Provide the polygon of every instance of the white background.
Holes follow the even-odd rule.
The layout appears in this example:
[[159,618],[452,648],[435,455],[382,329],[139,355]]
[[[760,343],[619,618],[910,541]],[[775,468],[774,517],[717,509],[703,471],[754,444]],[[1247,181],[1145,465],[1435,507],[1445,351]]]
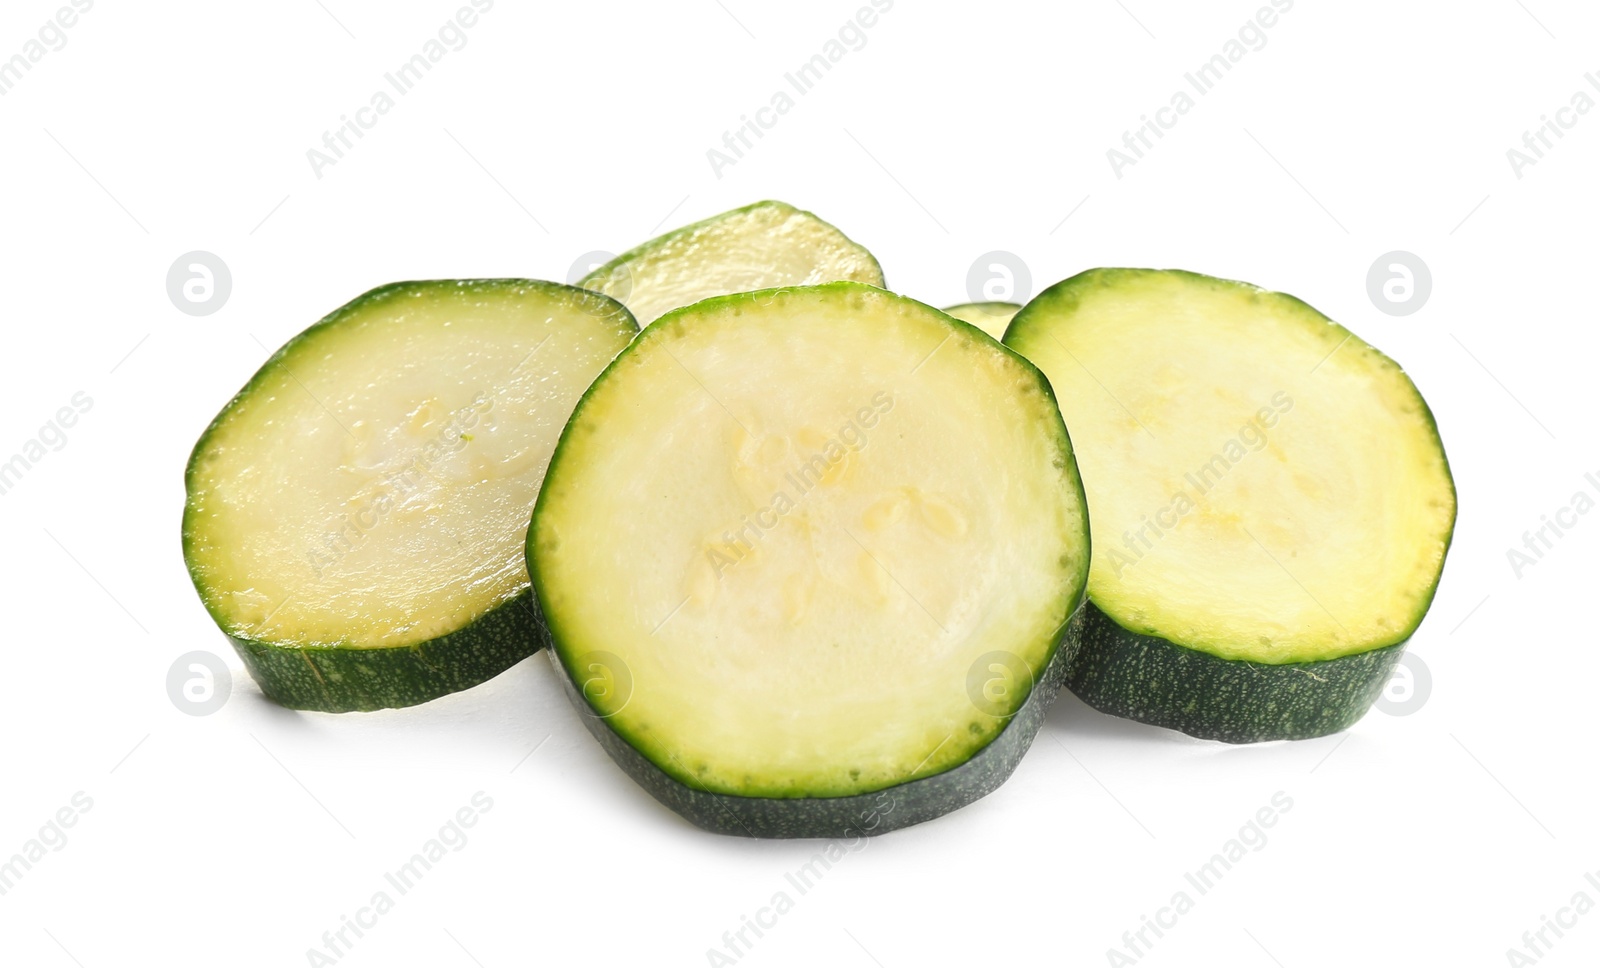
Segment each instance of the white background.
[[[1436,411],[1460,492],[1460,522],[1436,603],[1411,645],[1432,671],[1432,694],[1413,716],[1369,715],[1343,737],[1235,749],[1100,716],[1065,695],[1014,777],[997,793],[948,817],[875,840],[832,869],[740,963],[911,966],[1008,962],[1095,965],[1281,790],[1294,808],[1141,962],[1153,965],[1493,965],[1573,896],[1600,862],[1592,821],[1597,513],[1518,579],[1505,554],[1600,471],[1594,420],[1597,110],[1518,179],[1505,153],[1600,70],[1600,11],[1575,2],[1298,3],[1145,159],[1115,178],[1105,153],[1246,23],[1255,2],[900,3],[739,162],[716,176],[705,155],[854,15],[855,1],[774,6],[746,0],[590,5],[500,3],[342,161],[315,177],[305,154],[448,21],[453,2],[99,3],[0,102],[0,250],[6,280],[0,365],[0,461],[17,451],[78,390],[94,402],[68,438],[0,499],[6,632],[0,640],[0,859],[18,849],[79,790],[94,800],[69,837],[0,899],[0,960],[14,965],[299,965],[477,790],[495,803],[470,836],[342,959],[345,965],[703,965],[723,933],[765,905],[818,843],[749,841],[697,832],[640,791],[585,733],[541,656],[470,692],[404,711],[336,716],[287,712],[264,701],[197,601],[180,558],[182,471],[192,441],[273,347],[362,290],[397,279],[473,276],[565,277],[574,258],[768,196],[815,210],[878,254],[892,288],[940,306],[965,300],[967,270],[980,253],[1004,249],[1026,260],[1036,289],[1093,265],[1175,266],[1251,281],[1300,296],[1403,362]],[[217,652],[235,671],[231,700],[211,717],[185,716],[164,689],[169,664],[196,648]],[[207,318],[179,313],[164,290],[168,266],[191,249],[216,252],[233,271],[231,299]],[[1368,266],[1400,248],[1432,267],[1433,296],[1414,316],[1386,316],[1367,297]],[[0,10],[0,58],[22,50],[56,5],[14,0]],[[1591,965],[1600,953],[1600,912],[1581,917],[1543,964]]]

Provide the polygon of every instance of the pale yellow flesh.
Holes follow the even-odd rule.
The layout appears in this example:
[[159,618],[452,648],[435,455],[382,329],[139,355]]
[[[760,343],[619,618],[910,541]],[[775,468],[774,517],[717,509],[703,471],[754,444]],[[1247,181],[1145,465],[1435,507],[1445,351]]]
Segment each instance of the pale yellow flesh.
[[881,287],[885,281],[875,258],[837,229],[810,214],[780,202],[766,202],[724,214],[655,239],[585,279],[580,285],[607,294],[628,306],[642,328],[669,311],[714,296],[789,285],[809,285],[835,281],[855,281]]
[[1030,309],[1013,328],[1011,343],[1048,374],[1074,439],[1090,504],[1094,551],[1090,599],[1124,626],[1228,658],[1273,663],[1333,658],[1401,640],[1424,612],[1439,573],[1454,519],[1454,494],[1442,450],[1420,395],[1400,368],[1367,344],[1291,297],[1215,280],[1147,273],[1081,288],[1077,307],[1052,326],[1050,312]]
[[1009,354],[918,304],[868,288],[761,295],[765,303],[692,310],[646,333],[585,400],[551,475],[532,536],[544,596],[570,669],[591,649],[621,656],[633,686],[610,722],[660,766],[702,788],[749,795],[843,795],[942,771],[987,743],[1005,722],[976,708],[966,686],[973,662],[990,651],[1010,651],[1028,671],[1011,688],[1019,702],[1047,655],[1086,567],[1081,498],[1058,417],[1036,374]]
[[308,646],[393,647],[419,643],[454,630],[529,587],[523,546],[529,514],[559,433],[588,383],[627,342],[632,330],[621,313],[605,319],[545,290],[502,287],[485,291],[423,289],[389,296],[351,319],[310,334],[226,411],[195,465],[187,522],[190,565],[213,611],[231,634],[276,644]]
[[946,314],[978,327],[996,340],[1002,339],[1011,320],[1022,307],[1016,303],[996,302],[978,302],[961,304],[948,307],[943,310]]

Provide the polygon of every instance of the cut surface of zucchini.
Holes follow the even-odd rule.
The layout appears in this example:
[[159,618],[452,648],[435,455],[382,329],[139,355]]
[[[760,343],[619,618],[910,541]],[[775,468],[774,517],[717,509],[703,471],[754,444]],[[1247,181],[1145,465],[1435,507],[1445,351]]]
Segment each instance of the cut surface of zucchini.
[[578,288],[524,280],[402,282],[366,293],[293,339],[272,357],[209,426],[190,459],[183,532],[186,562],[205,606],[235,644],[268,696],[288,706],[335,711],[408,705],[476,684],[536,650],[540,642],[523,552],[528,517],[561,428],[588,384],[637,331],[625,308],[605,297]]
[[[554,458],[529,531],[529,562],[557,656],[612,756],[659,798],[704,827],[757,836],[831,836],[866,795],[922,780],[891,826],[934,817],[997,787],[1031,739],[1067,654],[1062,635],[1081,599],[1088,558],[1086,515],[1071,448],[1048,386],[1033,366],[977,332],[922,304],[869,286],[837,284],[726,295],[671,313],[646,330],[601,376],[577,408]],[[1012,725],[1005,756],[978,759]]]
[[943,312],[956,318],[977,326],[996,340],[1002,340],[1007,327],[1014,316],[1022,307],[1016,303],[1004,302],[975,302],[946,307]]
[[592,271],[578,285],[610,295],[627,305],[643,328],[668,311],[714,296],[782,286],[816,284],[834,281],[855,281],[881,287],[885,282],[879,265],[871,253],[813,214],[779,201],[763,201],[685,226],[644,243]]
[[[1178,270],[1097,269],[1075,276],[1043,292],[1013,319],[1005,340],[1048,374],[1079,450],[1094,535],[1088,641],[1070,683],[1092,705],[1192,732],[1232,739],[1293,738],[1341,729],[1366,711],[1399,654],[1367,655],[1407,641],[1433,599],[1453,529],[1456,505],[1451,476],[1431,413],[1404,370],[1380,352],[1295,297]],[[1238,686],[1196,673],[1202,667],[1239,675]],[[1361,676],[1332,675],[1328,663],[1347,661]],[[1194,650],[1224,661],[1214,666],[1169,649]]]

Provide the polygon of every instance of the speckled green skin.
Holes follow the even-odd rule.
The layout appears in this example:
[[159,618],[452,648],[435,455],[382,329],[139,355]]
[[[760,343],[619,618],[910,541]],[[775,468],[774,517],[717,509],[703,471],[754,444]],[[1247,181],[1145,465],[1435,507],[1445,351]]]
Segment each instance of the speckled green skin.
[[1270,665],[1223,658],[1128,630],[1087,601],[1082,645],[1068,670],[1066,684],[1082,701],[1103,712],[1176,730],[1201,738],[1236,743],[1315,738],[1343,730],[1362,718],[1390,680],[1406,642],[1329,660]]
[[279,646],[229,635],[229,639],[265,695],[287,708],[328,712],[369,711],[415,705],[483,683],[542,648],[547,637],[535,597],[527,589],[462,629],[413,646],[392,648],[304,647]]
[[874,836],[937,818],[969,804],[996,790],[1012,773],[1038,733],[1080,643],[1088,605],[1084,601],[1060,631],[1056,648],[1030,693],[1007,724],[992,741],[965,762],[941,773],[871,792],[842,797],[814,798],[764,798],[717,794],[682,783],[656,766],[609,726],[608,720],[596,714],[562,663],[555,648],[547,649],[567,694],[590,733],[621,768],[656,799],[698,827],[716,833],[755,838],[805,838],[850,839]]

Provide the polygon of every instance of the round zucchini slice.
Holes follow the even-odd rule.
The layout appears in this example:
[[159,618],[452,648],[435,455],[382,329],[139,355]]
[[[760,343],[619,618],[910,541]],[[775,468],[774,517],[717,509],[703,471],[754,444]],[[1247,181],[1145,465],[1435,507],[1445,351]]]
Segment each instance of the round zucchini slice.
[[852,280],[880,287],[885,283],[879,264],[871,253],[816,216],[779,201],[766,201],[726,212],[670,232],[646,242],[592,271],[577,284],[611,296],[626,304],[643,327],[667,312],[713,296],[776,287]]
[[661,801],[704,829],[758,838],[873,835],[938,816],[991,792],[1007,777],[1039,729],[1074,645],[1068,626],[1082,600],[1089,552],[1086,510],[1071,446],[1048,384],[1034,367],[976,329],[915,301],[862,284],[833,284],[720,296],[671,313],[645,329],[590,388],[562,435],[528,532],[530,570],[567,686],[591,731],[624,769]]
[[271,357],[206,430],[189,461],[183,535],[185,559],[200,597],[268,697],[291,708],[338,712],[413,705],[481,683],[537,650],[543,642],[523,552],[528,517],[561,429],[590,382],[638,331],[629,312],[610,298],[574,287],[524,280],[402,282],[370,291],[299,334]]
[[1022,307],[1014,302],[985,302],[965,303],[945,308],[942,312],[978,327],[996,340],[1002,339],[1011,320]]
[[1432,601],[1453,531],[1456,503],[1453,482],[1433,417],[1412,381],[1395,362],[1295,297],[1189,272],[1096,268],[1057,284],[1036,297],[1013,319],[1005,341],[1048,374],[1079,447],[1095,539],[1085,640],[1067,681],[1076,694],[1100,710],[1228,743],[1309,738],[1341,730],[1361,718],[1375,699]]

